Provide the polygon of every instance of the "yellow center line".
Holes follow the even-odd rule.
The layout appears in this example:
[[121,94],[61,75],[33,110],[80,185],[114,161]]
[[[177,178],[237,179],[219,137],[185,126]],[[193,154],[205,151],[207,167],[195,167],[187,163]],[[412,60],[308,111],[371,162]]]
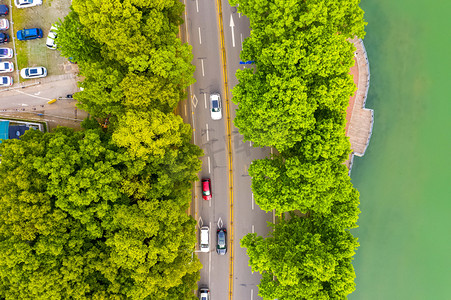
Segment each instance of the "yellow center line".
[[229,93],[226,63],[226,52],[224,44],[224,38],[223,21],[221,0],[217,0],[218,17],[219,21],[220,45],[221,43],[220,53],[224,82],[223,81],[224,89],[224,93],[226,117],[227,149],[228,147],[228,161],[229,201],[229,248],[230,257],[229,262],[229,300],[232,300],[233,292],[233,276],[234,266],[233,262],[234,258],[233,243],[234,245],[233,208],[233,168],[231,136],[231,122],[229,102]]

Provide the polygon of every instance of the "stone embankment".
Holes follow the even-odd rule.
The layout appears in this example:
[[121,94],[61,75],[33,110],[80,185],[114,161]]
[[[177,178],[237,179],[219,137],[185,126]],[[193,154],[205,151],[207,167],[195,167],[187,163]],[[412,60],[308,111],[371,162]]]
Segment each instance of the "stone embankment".
[[356,46],[355,57],[355,66],[351,69],[351,73],[357,86],[357,90],[354,96],[350,100],[349,106],[347,112],[347,117],[346,134],[349,138],[351,145],[352,152],[349,158],[345,163],[351,173],[354,155],[356,155],[360,157],[364,155],[369,143],[371,137],[374,117],[374,111],[365,107],[370,81],[370,75],[369,64],[365,47],[361,39],[356,38],[350,41]]

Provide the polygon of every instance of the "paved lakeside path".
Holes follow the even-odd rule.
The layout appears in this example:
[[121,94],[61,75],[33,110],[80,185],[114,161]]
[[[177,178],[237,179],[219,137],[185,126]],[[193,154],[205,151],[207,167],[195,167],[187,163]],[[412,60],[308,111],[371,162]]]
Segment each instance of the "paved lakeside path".
[[346,114],[346,134],[349,138],[351,145],[352,152],[345,163],[349,170],[349,174],[351,172],[354,155],[363,156],[367,148],[371,137],[374,117],[372,109],[367,109],[365,105],[369,88],[370,76],[369,64],[366,51],[362,40],[357,38],[350,41],[355,45],[356,49],[354,56],[355,64],[350,70],[350,74],[352,75],[357,88],[356,92],[350,99]]

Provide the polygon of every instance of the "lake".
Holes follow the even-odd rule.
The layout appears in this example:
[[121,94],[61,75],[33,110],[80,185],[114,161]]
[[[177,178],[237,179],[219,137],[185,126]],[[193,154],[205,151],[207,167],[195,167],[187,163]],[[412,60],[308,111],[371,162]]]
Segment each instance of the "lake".
[[366,107],[374,109],[374,124],[372,138],[364,158],[355,158],[351,176],[353,184],[360,192],[361,211],[358,229],[352,231],[359,239],[360,245],[354,260],[356,275],[356,291],[348,297],[356,300],[365,299],[429,299],[434,300],[451,299],[451,88],[451,2],[439,0],[364,0],[361,5],[365,12],[365,20],[369,23],[366,29],[367,35],[364,40],[370,62],[371,80]]

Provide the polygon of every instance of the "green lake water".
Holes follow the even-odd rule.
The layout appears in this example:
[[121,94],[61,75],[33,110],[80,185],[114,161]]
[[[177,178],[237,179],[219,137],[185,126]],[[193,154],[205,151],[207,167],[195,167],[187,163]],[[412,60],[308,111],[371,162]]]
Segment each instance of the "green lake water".
[[370,144],[364,157],[355,159],[351,177],[354,185],[360,192],[361,210],[358,229],[352,231],[359,238],[360,246],[353,262],[356,272],[356,291],[348,297],[353,300],[368,299],[421,299],[434,300],[451,299],[451,1],[437,0],[363,0],[361,6],[365,12],[365,20],[369,23],[366,29],[367,35],[364,40],[370,63],[371,78],[367,106],[375,110],[373,133]]

